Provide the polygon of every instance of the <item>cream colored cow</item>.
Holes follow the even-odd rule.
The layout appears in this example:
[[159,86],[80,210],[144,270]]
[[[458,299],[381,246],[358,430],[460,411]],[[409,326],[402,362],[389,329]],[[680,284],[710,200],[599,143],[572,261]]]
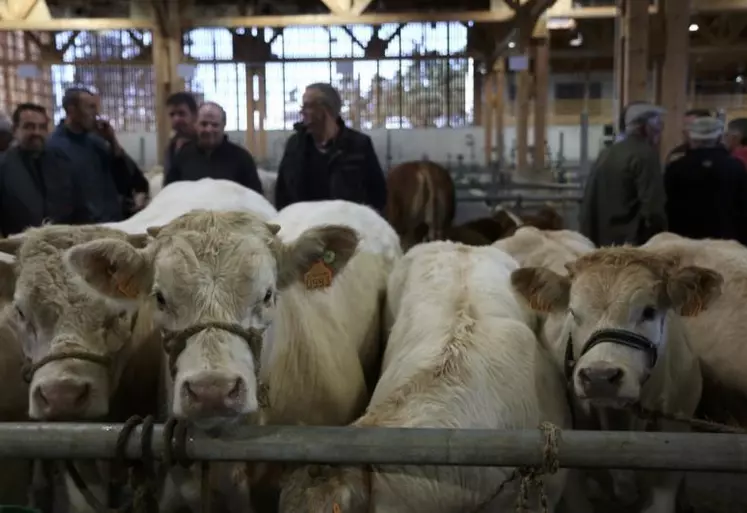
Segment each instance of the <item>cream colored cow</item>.
[[[157,323],[169,331],[181,331],[204,321],[222,321],[265,332],[262,354],[262,378],[269,387],[270,421],[280,423],[343,424],[352,420],[363,410],[368,396],[364,375],[375,368],[378,352],[381,306],[387,275],[399,251],[395,233],[373,210],[346,201],[296,204],[278,215],[273,225],[247,213],[219,213],[200,211],[187,214],[159,230],[153,242],[142,251],[119,240],[100,240],[74,247],[68,253],[68,265],[96,292],[132,308],[146,297],[158,310]],[[215,428],[231,425],[258,410],[256,363],[247,342],[226,330],[206,329],[189,338],[175,363],[172,412],[176,417],[193,419],[201,426]],[[308,290],[306,278],[320,265],[331,273],[331,284],[322,290]]]
[[747,346],[744,342],[744,335],[747,331],[747,318],[744,314],[744,306],[747,299],[747,248],[735,241],[719,240],[697,240],[685,238],[671,233],[663,233],[652,238],[642,247],[660,255],[679,259],[682,265],[694,265],[713,270],[722,275],[724,279],[721,295],[713,301],[713,305],[700,315],[686,319],[686,324],[695,352],[700,359],[704,373],[727,388],[747,394],[747,375],[744,366],[747,361]]
[[[722,279],[718,273],[701,267],[683,265],[676,259],[629,247],[602,248],[583,256],[568,266],[569,276],[562,276],[546,268],[532,267],[516,270],[512,276],[513,287],[535,310],[565,314],[565,325],[554,344],[568,349],[567,369],[574,396],[599,419],[602,429],[621,430],[643,430],[647,424],[625,410],[615,411],[635,403],[670,414],[692,415],[700,397],[702,383],[699,364],[693,352],[681,316],[690,317],[711,306],[719,296]],[[651,501],[644,511],[648,513],[674,512],[676,493],[683,474],[673,472],[648,475],[648,482]],[[632,488],[632,473],[613,472],[618,499],[623,500]],[[666,430],[682,430],[682,425],[663,423]]]
[[522,267],[545,267],[559,274],[566,274],[565,264],[573,261],[582,255],[595,249],[594,244],[580,233],[569,230],[542,230],[529,226],[522,226],[512,236],[496,241],[493,246],[505,251],[518,261]]
[[[414,246],[398,264],[390,277],[388,292],[396,319],[386,350],[384,370],[366,412],[353,426],[509,429],[536,429],[541,421],[551,421],[563,428],[571,423],[562,383],[546,351],[538,343],[530,326],[533,315],[516,301],[510,289],[510,275],[519,265],[506,254],[492,247],[473,247],[447,242],[435,242]],[[281,497],[281,512],[325,513],[338,510],[344,513],[389,512],[438,512],[474,511],[485,502],[483,511],[513,511],[517,487],[510,486],[494,500],[490,500],[511,469],[464,467],[376,467],[329,467],[309,466],[297,470],[287,478]],[[564,470],[546,480],[552,508],[560,496],[565,478]]]

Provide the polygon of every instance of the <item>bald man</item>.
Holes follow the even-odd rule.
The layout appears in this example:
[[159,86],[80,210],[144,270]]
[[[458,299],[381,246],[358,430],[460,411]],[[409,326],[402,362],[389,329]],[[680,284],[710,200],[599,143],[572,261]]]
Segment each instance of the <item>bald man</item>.
[[164,176],[164,186],[176,181],[185,180],[195,181],[204,178],[224,179],[233,181],[262,194],[262,187],[254,160],[247,150],[229,141],[225,134],[226,112],[218,103],[206,102],[198,109],[196,125],[196,139],[185,143],[174,157]]

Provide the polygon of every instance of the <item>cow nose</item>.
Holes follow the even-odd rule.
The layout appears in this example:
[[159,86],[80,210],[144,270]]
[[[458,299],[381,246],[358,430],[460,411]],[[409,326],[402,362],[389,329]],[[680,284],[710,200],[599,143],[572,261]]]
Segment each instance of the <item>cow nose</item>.
[[578,376],[585,393],[589,398],[615,398],[623,382],[624,372],[622,368],[614,366],[596,366],[579,369]]
[[227,416],[234,415],[242,409],[246,401],[247,389],[244,379],[239,376],[212,373],[204,373],[185,379],[182,385],[182,394],[188,410],[200,416]]
[[91,387],[90,383],[76,380],[66,379],[60,379],[38,384],[34,396],[34,400],[44,416],[48,418],[56,418],[60,417],[73,418],[84,413],[89,404],[91,396]]

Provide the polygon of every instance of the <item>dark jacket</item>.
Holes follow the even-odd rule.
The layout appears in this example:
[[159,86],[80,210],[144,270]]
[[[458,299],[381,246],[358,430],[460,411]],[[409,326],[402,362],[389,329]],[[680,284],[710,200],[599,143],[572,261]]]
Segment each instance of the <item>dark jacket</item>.
[[215,148],[208,152],[202,149],[193,141],[185,143],[174,156],[170,166],[165,172],[163,186],[176,181],[192,181],[207,178],[230,180],[262,194],[263,192],[261,183],[255,163],[250,153],[240,146],[231,142],[225,135],[224,140]]
[[0,162],[0,231],[5,237],[48,222],[62,224],[75,224],[88,222],[88,215],[80,193],[80,189],[75,182],[71,163],[67,157],[56,150],[48,149],[37,155],[30,154],[14,146],[6,152]]
[[689,238],[700,239],[706,238],[733,239],[747,245],[747,171],[740,161],[729,155],[728,150],[721,146],[716,147],[687,149],[685,155],[671,162],[665,171],[665,187],[668,200],[667,209],[670,231]]
[[75,133],[68,129],[62,121],[47,140],[48,148],[65,155],[72,164],[76,180],[81,188],[81,193],[91,218],[89,222],[95,223],[120,221],[123,217],[123,200],[131,191],[131,181],[124,159],[116,157],[102,138],[93,133]]
[[289,139],[279,168],[276,186],[276,208],[279,210],[292,203],[328,199],[342,199],[370,206],[381,213],[386,203],[387,193],[385,178],[372,144],[371,137],[346,127],[340,119],[340,132],[324,155],[320,154],[305,126],[301,122],[294,126],[295,132]]
[[586,185],[581,207],[580,224],[581,232],[599,246],[630,244],[639,245],[644,243],[652,236],[667,229],[665,205],[666,201],[660,158],[655,148],[638,136],[630,135],[602,151],[594,165]]

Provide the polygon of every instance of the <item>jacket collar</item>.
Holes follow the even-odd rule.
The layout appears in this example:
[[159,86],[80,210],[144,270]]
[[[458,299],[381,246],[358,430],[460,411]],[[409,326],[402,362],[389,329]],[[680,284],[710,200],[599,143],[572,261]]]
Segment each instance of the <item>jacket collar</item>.
[[[346,140],[350,132],[344,121],[341,117],[337,117],[337,123],[339,130],[337,136],[332,140],[330,146],[338,146],[338,143],[344,140]],[[294,124],[293,129],[303,138],[311,136],[306,125],[300,122]]]

